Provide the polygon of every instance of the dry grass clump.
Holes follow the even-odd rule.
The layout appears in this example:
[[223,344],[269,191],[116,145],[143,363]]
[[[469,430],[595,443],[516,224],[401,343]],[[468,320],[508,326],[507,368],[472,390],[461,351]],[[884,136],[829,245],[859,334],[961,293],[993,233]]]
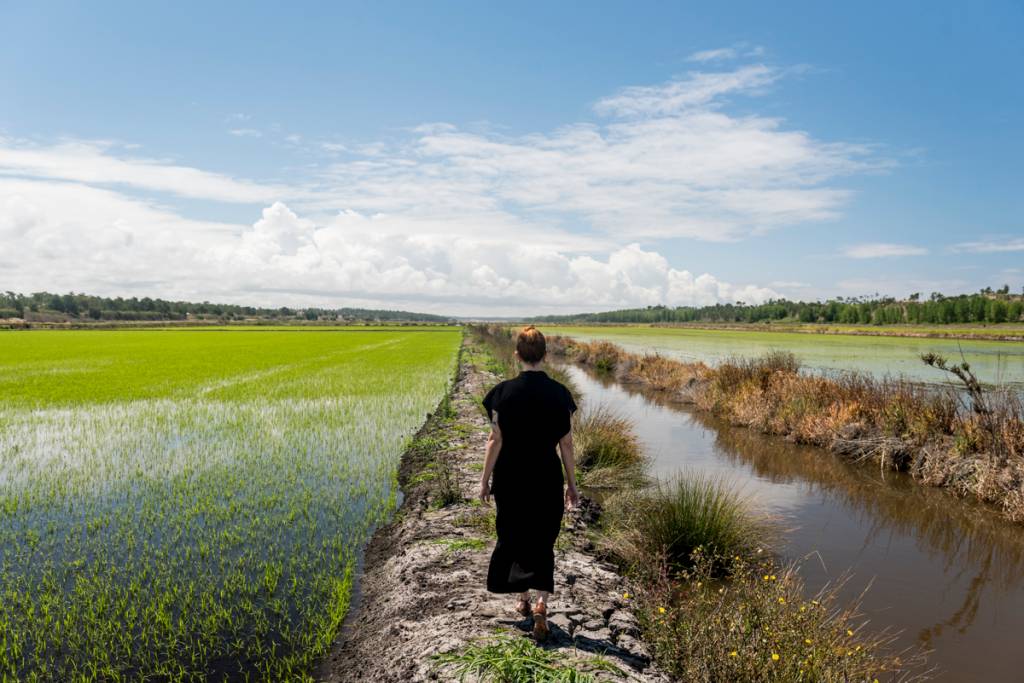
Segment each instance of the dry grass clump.
[[633,356],[613,343],[601,340],[590,342],[584,342],[570,338],[557,335],[553,335],[547,338],[548,353],[564,356],[575,362],[593,367],[598,370],[605,371],[613,371],[619,366],[620,362]]
[[626,355],[619,347],[612,343],[604,341],[597,341],[586,344],[577,345],[575,361],[592,366],[597,370],[609,372],[615,370],[622,357]]
[[691,388],[697,384],[706,380],[712,370],[704,363],[685,363],[656,353],[634,354],[625,351],[613,344],[605,341],[585,342],[561,336],[554,335],[548,338],[549,353],[604,371],[614,371],[619,380],[638,383],[659,391],[676,392]]
[[729,581],[716,580],[716,562],[699,550],[692,555],[689,569],[675,576],[666,567],[635,596],[634,605],[645,638],[658,662],[679,680],[730,683],[812,681],[833,683],[925,680],[923,652],[889,653],[893,638],[888,634],[869,635],[862,627],[855,605],[840,607],[835,585],[808,599],[803,598],[803,585],[794,567],[776,567],[770,559],[748,560],[739,555],[729,564]]
[[702,363],[685,363],[657,354],[646,354],[636,357],[630,365],[629,370],[624,379],[644,384],[657,391],[677,391],[688,388],[705,379],[710,373],[710,368]]
[[582,484],[591,488],[608,488],[615,489],[642,483],[644,479],[643,472],[645,461],[640,443],[635,433],[632,421],[607,406],[601,405],[580,410],[573,420],[572,431],[577,466]]

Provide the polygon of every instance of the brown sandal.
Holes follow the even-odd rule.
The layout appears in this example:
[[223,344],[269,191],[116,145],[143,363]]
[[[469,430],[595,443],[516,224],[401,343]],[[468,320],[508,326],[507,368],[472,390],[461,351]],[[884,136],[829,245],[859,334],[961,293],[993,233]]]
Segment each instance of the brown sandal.
[[530,601],[521,599],[516,603],[515,611],[525,617],[529,617],[532,613]]
[[538,642],[544,642],[547,638],[550,632],[547,622],[546,615],[546,605],[542,604],[538,604],[532,611],[534,623],[533,630],[534,639]]

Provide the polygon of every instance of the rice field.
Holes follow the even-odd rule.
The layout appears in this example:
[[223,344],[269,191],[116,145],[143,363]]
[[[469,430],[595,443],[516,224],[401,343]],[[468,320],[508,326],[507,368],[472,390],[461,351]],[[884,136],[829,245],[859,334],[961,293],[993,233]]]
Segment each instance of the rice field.
[[913,381],[929,383],[945,383],[945,375],[921,363],[922,353],[937,353],[951,359],[968,361],[983,383],[1024,388],[1024,343],[1009,341],[870,336],[850,334],[814,334],[780,331],[764,331],[759,328],[702,329],[693,327],[607,326],[551,326],[540,327],[545,334],[564,335],[584,341],[607,340],[633,353],[657,353],[688,362],[702,362],[715,366],[727,360],[759,357],[776,350],[793,352],[808,371],[832,376],[850,371],[864,373],[877,378],[902,376]]
[[403,448],[448,387],[458,350],[460,330],[438,328],[306,330],[39,331],[0,333],[0,681],[74,681],[307,680],[310,666],[329,646],[348,607],[358,550],[395,505],[397,462]]

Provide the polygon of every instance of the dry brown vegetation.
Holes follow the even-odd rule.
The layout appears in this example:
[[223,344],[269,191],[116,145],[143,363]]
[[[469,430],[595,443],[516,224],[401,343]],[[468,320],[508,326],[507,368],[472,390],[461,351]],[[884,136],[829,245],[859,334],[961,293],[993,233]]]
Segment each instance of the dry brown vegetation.
[[908,472],[921,482],[994,504],[1011,520],[1024,523],[1024,412],[1019,395],[1010,390],[982,388],[966,364],[948,365],[943,358],[927,357],[923,361],[951,375],[960,386],[925,386],[898,379],[878,379],[855,373],[826,377],[802,373],[794,355],[776,351],[760,358],[731,360],[713,368],[701,363],[688,363],[661,356],[629,353],[608,342],[583,342],[563,337],[549,337],[549,350],[569,359],[613,373],[622,381],[642,384],[741,425],[784,437],[791,441],[819,446],[851,460],[873,461],[882,467]]

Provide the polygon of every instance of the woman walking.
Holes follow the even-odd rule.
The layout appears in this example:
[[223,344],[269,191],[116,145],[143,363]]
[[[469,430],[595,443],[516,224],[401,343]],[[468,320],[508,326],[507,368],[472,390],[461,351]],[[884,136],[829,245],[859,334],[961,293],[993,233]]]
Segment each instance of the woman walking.
[[[487,582],[488,591],[496,593],[520,593],[516,609],[521,615],[534,617],[533,635],[540,642],[548,636],[547,600],[554,587],[554,545],[560,530],[564,507],[578,504],[570,415],[577,409],[572,397],[565,386],[547,376],[540,366],[546,351],[545,338],[534,326],[526,326],[517,335],[515,355],[522,365],[522,372],[515,378],[501,382],[490,391],[483,400],[491,424],[479,497],[486,503],[493,494],[496,506],[496,528],[498,539],[490,561]],[[537,591],[536,603],[531,610],[530,589]],[[568,485],[564,491],[563,466]]]

